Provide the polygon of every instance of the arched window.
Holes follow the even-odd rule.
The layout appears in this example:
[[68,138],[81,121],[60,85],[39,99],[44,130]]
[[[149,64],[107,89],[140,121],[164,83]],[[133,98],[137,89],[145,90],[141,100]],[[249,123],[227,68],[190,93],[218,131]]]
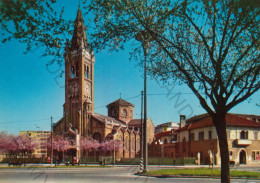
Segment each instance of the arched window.
[[133,136],[131,139],[131,144],[132,148],[131,146],[133,152],[134,150],[135,152],[135,138]]
[[74,66],[72,66],[71,71],[71,77],[74,78],[75,76],[75,70]]
[[242,130],[240,133],[240,139],[248,139],[248,131],[246,131]]
[[137,138],[136,147],[136,151],[139,151],[140,149],[140,138]]
[[127,111],[128,110],[124,109],[122,111],[122,116],[126,116],[125,117],[127,116]]
[[84,76],[87,80],[89,77],[89,66],[84,65]]
[[100,143],[101,139],[101,134],[97,132],[96,131],[93,135],[93,139],[99,141]]
[[124,146],[125,150],[127,150],[128,152],[129,148],[129,140],[127,135],[124,140]]

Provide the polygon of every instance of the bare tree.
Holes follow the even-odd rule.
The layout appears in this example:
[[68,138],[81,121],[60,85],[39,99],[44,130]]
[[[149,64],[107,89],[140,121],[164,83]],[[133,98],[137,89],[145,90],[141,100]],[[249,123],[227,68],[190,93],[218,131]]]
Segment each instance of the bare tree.
[[[113,51],[124,47],[126,41],[133,41],[136,34],[143,34],[144,41],[149,41],[149,54],[148,52],[149,63],[148,70],[152,76],[165,82],[173,82],[178,81],[187,85],[192,90],[199,100],[201,105],[211,117],[215,126],[218,135],[221,158],[221,182],[230,182],[229,163],[229,154],[226,130],[226,121],[225,116],[229,110],[255,93],[260,87],[260,79],[259,74],[260,68],[259,25],[259,1],[228,0],[224,1],[212,0],[185,0],[172,2],[168,0],[146,1],[137,0],[133,1],[129,0],[95,0],[90,3],[90,9],[95,16],[96,30],[92,37],[94,40],[95,47],[101,50],[109,46]],[[141,45],[135,46],[133,53],[134,58],[140,59],[141,51]]]

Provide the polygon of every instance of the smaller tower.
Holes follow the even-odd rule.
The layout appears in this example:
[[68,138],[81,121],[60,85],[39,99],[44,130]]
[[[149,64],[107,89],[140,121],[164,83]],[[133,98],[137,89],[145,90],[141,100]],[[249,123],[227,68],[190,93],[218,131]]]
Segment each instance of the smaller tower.
[[108,111],[108,116],[124,122],[127,123],[133,119],[133,111],[134,105],[120,98],[120,99],[117,100],[107,105]]

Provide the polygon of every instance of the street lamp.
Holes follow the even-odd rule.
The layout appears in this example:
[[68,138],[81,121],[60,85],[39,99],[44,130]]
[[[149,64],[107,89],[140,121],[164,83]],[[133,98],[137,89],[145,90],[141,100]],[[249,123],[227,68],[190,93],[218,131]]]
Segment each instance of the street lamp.
[[151,38],[148,32],[144,31],[141,31],[135,35],[135,39],[138,41],[142,42],[142,45],[144,53],[145,58],[144,63],[144,120],[143,135],[144,138],[142,139],[143,141],[144,165],[144,167],[143,172],[147,172],[148,157],[148,153],[147,136],[147,56],[149,45]]

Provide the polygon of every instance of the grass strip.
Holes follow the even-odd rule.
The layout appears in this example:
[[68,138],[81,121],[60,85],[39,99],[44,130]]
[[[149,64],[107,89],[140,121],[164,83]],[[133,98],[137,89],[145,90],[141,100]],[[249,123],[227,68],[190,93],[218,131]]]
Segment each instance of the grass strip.
[[[216,177],[220,177],[221,172],[220,171],[219,169],[203,168],[196,168],[192,169],[164,169],[148,171],[148,172],[141,174],[144,175],[163,176],[175,175],[176,176],[201,176]],[[231,170],[230,172],[230,176],[233,178],[243,178],[241,177],[250,178],[260,178],[260,172],[251,172],[245,171]]]

